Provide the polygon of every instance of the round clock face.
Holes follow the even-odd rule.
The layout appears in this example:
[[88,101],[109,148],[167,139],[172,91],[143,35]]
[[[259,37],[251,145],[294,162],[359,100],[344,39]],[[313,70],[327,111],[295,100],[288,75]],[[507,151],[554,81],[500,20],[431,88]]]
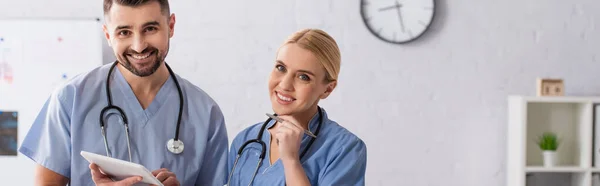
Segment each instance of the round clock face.
[[434,0],[361,0],[361,15],[363,20],[370,32],[380,39],[392,43],[400,44],[412,41],[420,37],[429,27],[433,19],[435,11],[435,5]]

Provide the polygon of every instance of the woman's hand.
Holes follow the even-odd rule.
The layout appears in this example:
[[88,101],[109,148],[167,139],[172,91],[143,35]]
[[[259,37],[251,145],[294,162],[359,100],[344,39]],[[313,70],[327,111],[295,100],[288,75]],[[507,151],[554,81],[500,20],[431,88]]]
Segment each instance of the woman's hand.
[[291,117],[287,116],[278,116],[286,121],[277,125],[277,128],[275,133],[275,137],[278,141],[280,158],[282,161],[284,168],[284,172],[287,185],[293,186],[300,185],[310,185],[308,178],[304,170],[300,161],[299,154],[300,147],[302,138],[304,135],[304,128],[302,128],[298,121]]
[[304,134],[304,130],[293,117],[287,116],[278,116],[286,121],[282,123],[278,123],[277,128],[275,132],[275,137],[278,141],[279,150],[279,154],[282,161],[288,161],[292,160],[295,161],[299,161],[299,153],[301,141]]

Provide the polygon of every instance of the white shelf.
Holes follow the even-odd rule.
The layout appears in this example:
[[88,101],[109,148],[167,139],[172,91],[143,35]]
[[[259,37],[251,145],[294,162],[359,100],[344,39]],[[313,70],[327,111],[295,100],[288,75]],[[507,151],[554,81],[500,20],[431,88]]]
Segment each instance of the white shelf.
[[[554,184],[565,184],[573,186],[600,186],[592,184],[595,176],[600,175],[600,154],[594,155],[594,148],[600,148],[600,142],[600,126],[595,126],[594,116],[600,116],[599,108],[595,114],[594,109],[600,102],[600,97],[586,97],[564,96],[545,97],[531,96],[517,96],[513,95],[508,97],[508,107],[507,154],[507,177],[506,186],[534,186],[543,185],[554,186]],[[535,140],[545,132],[555,132],[561,142],[556,153],[558,158],[556,167],[544,167],[543,153],[537,145]],[[600,152],[600,149],[595,151]]]
[[586,103],[591,102],[600,103],[600,97],[587,97],[565,96],[524,96],[512,95],[508,97],[510,98],[508,99],[520,99],[523,101],[530,103]]
[[[582,173],[590,171],[592,171],[593,170],[589,168],[573,167],[568,166],[560,167],[545,167],[531,166],[526,168],[526,172],[529,173],[545,173],[543,172],[550,173]],[[599,171],[600,171],[600,169],[596,169]]]

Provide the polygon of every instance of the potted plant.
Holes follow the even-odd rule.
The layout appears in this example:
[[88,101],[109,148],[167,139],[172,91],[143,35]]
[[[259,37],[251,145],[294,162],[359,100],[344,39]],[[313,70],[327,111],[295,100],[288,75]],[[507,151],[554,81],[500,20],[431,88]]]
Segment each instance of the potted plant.
[[557,149],[559,145],[559,142],[556,134],[551,132],[546,132],[539,136],[539,137],[537,142],[539,147],[543,152],[544,164],[545,167],[551,167],[555,165],[557,160],[556,153]]

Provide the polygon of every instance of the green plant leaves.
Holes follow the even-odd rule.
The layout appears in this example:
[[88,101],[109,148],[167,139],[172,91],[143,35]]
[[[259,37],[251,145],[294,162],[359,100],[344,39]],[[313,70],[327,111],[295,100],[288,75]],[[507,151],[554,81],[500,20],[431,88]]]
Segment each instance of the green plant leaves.
[[538,137],[538,141],[537,142],[540,149],[545,151],[547,150],[552,151],[556,151],[559,145],[559,141],[558,140],[557,135],[551,132],[545,132],[544,134]]

